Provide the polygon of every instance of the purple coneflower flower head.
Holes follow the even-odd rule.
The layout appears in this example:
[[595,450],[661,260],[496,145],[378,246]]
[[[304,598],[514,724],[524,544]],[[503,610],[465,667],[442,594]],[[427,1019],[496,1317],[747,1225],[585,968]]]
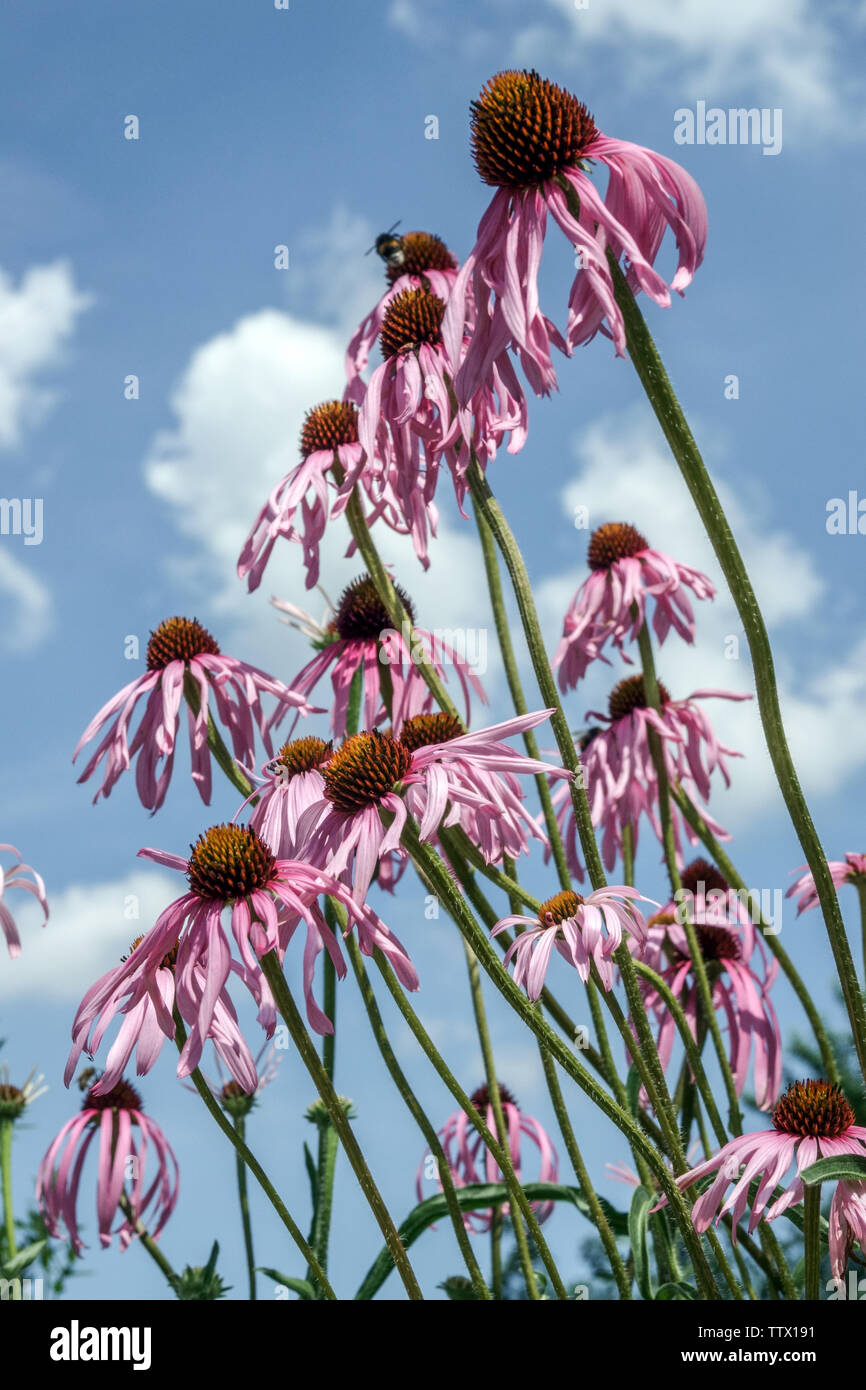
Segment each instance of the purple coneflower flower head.
[[[414,626],[414,605],[398,584],[394,586],[413,626],[411,643],[408,630],[397,633],[370,577],[363,575],[348,585],[338,601],[330,626],[324,633],[321,649],[293,680],[291,688],[308,697],[329,670],[333,692],[330,728],[337,737],[346,733],[352,682],[358,672],[362,672],[361,722],[369,730],[389,717],[383,703],[382,680],[390,678],[389,698],[395,724],[432,708],[433,698],[420,670],[423,664],[431,663],[442,681],[447,679],[445,666],[453,667],[459,680],[469,718],[471,689],[484,704],[487,699],[483,686],[468,662],[435,634]],[[286,611],[295,611],[291,605],[277,604]]]
[[645,621],[647,600],[654,599],[652,626],[660,646],[672,628],[690,645],[695,637],[694,612],[685,590],[690,589],[698,599],[714,598],[715,590],[707,576],[650,547],[644,537],[632,526],[625,523],[606,523],[591,535],[588,552],[590,575],[577,592],[565,616],[563,634],[553,659],[562,691],[573,688],[596,658],[608,662],[602,651],[609,640],[627,662],[631,660],[623,649],[625,640],[635,640]]
[[[504,1176],[463,1110],[458,1110],[449,1117],[438,1134],[455,1187],[479,1183],[501,1183]],[[558,1155],[548,1135],[538,1120],[522,1111],[510,1091],[499,1083],[499,1094],[508,1134],[508,1152],[517,1177],[522,1178],[523,1138],[528,1139],[539,1153],[538,1182],[558,1182]],[[492,1134],[497,1134],[495,1113],[488,1088],[484,1083],[469,1097]],[[489,1231],[494,1215],[493,1208],[482,1212],[463,1213],[464,1226],[473,1233]],[[419,1202],[425,1197],[423,1182],[430,1159],[429,1150],[422,1160],[416,1180],[416,1189]],[[540,1223],[546,1220],[554,1209],[554,1203],[532,1203],[532,1208]],[[504,1216],[509,1215],[509,1206],[499,1208]],[[441,1192],[441,1179],[436,1171],[436,1180]]]
[[[320,546],[328,521],[342,516],[355,483],[359,483],[371,507],[365,517],[368,527],[382,516],[397,530],[405,530],[395,500],[389,496],[386,473],[376,459],[367,459],[358,440],[358,407],[350,401],[330,400],[313,407],[305,417],[300,440],[301,462],[277,483],[263,505],[242,548],[237,567],[239,578],[246,578],[250,593],[258,587],[276,542],[281,537],[301,545],[308,589],[317,585],[320,567]],[[347,552],[353,553],[354,542]]]
[[503,741],[548,719],[551,711],[538,711],[480,731],[468,734],[454,717],[444,713],[416,715],[402,724],[398,740],[413,753],[411,775],[406,784],[406,805],[419,822],[422,839],[436,826],[460,825],[488,864],[501,863],[504,855],[515,859],[528,852],[530,836],[547,845],[547,838],[525,806],[522,788],[516,775],[542,773],[570,781],[570,773],[516,751]]
[[298,825],[305,811],[323,798],[325,782],[321,772],[333,754],[333,743],[312,735],[287,742],[272,760],[266,764],[248,800],[255,800],[249,823],[278,859],[299,858]]
[[[175,616],[166,620],[151,634],[146,655],[147,672],[123,688],[96,714],[79,741],[72,759],[111,721],[109,728],[79,778],[79,783],[88,780],[102,761],[105,774],[93,802],[108,794],[136,757],[136,787],[144,808],[155,811],[163,805],[172,774],[181,704],[190,689],[199,705],[196,715],[188,705],[188,721],[193,780],[205,805],[211,797],[211,757],[208,742],[208,717],[209,711],[228,733],[237,762],[254,765],[256,728],[268,754],[272,754],[271,729],[280,723],[290,708],[303,715],[312,712],[303,697],[257,668],[220,652],[217,642],[197,621]],[[146,698],[145,711],[135,734],[130,740],[129,727],[139,700]],[[264,695],[273,696],[277,708],[266,718],[261,702]]]
[[4,899],[10,890],[15,889],[28,893],[36,899],[43,913],[43,926],[48,922],[49,910],[44,882],[41,876],[27,864],[23,863],[19,851],[10,844],[0,843],[0,854],[7,853],[13,855],[16,862],[9,868],[4,869],[0,863],[0,928],[6,941],[9,954],[13,959],[20,954],[21,942],[16,922],[9,907]]
[[508,947],[504,960],[505,965],[514,960],[514,980],[534,1003],[541,995],[554,949],[576,970],[585,984],[595,963],[604,989],[610,991],[614,982],[613,955],[626,937],[633,937],[641,945],[645,939],[647,927],[636,901],[650,901],[628,885],[609,885],[582,896],[565,889],[542,904],[537,917],[512,914],[500,920],[491,932],[492,937],[513,926],[525,928]]
[[[610,694],[607,714],[590,711],[586,718],[596,718],[608,726],[596,725],[584,740],[580,754],[594,827],[602,827],[602,857],[609,871],[622,849],[623,828],[630,825],[636,850],[641,817],[646,816],[660,841],[662,836],[658,812],[657,779],[647,732],[653,727],[659,735],[669,778],[695,790],[702,800],[709,798],[711,774],[719,770],[727,786],[731,783],[725,759],[742,755],[719,742],[703,710],[694,702],[712,696],[736,701],[750,699],[752,695],[713,689],[698,690],[679,702],[671,698],[666,688],[659,683],[661,709],[657,713],[647,703],[642,674],[621,680]],[[564,839],[574,858],[577,853],[572,809],[561,793],[554,798]],[[696,843],[696,836],[673,804],[671,810],[678,856],[684,832],[689,843]],[[701,807],[701,814],[718,838],[731,838]]]
[[[121,1080],[107,1095],[96,1095],[92,1089],[85,1098],[81,1112],[63,1127],[41,1162],[37,1182],[37,1196],[49,1233],[57,1238],[61,1222],[77,1255],[84,1247],[78,1228],[77,1208],[83,1165],[94,1140],[98,1137],[97,1216],[100,1243],[103,1248],[110,1246],[113,1234],[119,1234],[121,1248],[125,1250],[135,1235],[138,1220],[147,1225],[149,1235],[156,1240],[176,1205],[179,1185],[178,1163],[160,1128],[142,1112],[140,1097],[132,1086]],[[120,1203],[124,1197],[130,1211],[113,1232],[112,1225]],[[148,1182],[155,1163],[156,1173]]]
[[[107,1055],[105,1069],[94,1088],[94,1094],[108,1093],[121,1079],[134,1053],[137,1075],[142,1076],[151,1070],[167,1038],[174,1037],[175,1027],[173,1015],[176,999],[184,1017],[194,1016],[193,1000],[202,999],[207,973],[201,965],[195,971],[195,988],[176,991],[177,941],[151,969],[138,977],[128,966],[146,937],[140,935],[131,945],[128,955],[88,990],[75,1014],[72,1031],[73,1044],[63,1078],[68,1087],[83,1051],[92,1057],[98,1050],[106,1031],[119,1013],[123,1021]],[[225,985],[213,1001],[208,1035],[234,1078],[249,1091],[254,1089],[258,1080],[254,1060],[240,1029],[234,1006]],[[256,995],[261,1008],[260,1021],[273,1032],[275,1014],[267,985],[258,971],[255,977],[235,960],[230,967]]]
[[[851,852],[846,854],[844,861],[828,861],[827,865],[833,882],[837,889],[848,882],[859,889],[866,886],[866,855]],[[797,915],[817,907],[819,903],[818,895],[813,876],[808,870],[787,890],[786,897],[796,896],[798,900]]]
[[709,927],[729,927],[741,942],[743,958],[750,959],[756,948],[762,949],[756,927],[760,921],[760,904],[746,891],[733,890],[717,866],[702,857],[697,857],[680,869],[681,894],[661,906],[660,914],[669,914],[681,924],[687,915],[692,922]]
[[[431,743],[418,742],[423,733],[415,720],[410,722],[407,742],[373,729],[351,736],[337,749],[323,771],[325,786],[323,802],[310,808],[299,826],[299,836],[307,835],[304,857],[351,884],[356,900],[363,902],[380,860],[395,851],[405,856],[400,840],[411,808],[420,814],[419,834],[422,840],[432,840],[440,824],[453,825],[460,819],[460,807],[469,808],[469,823],[479,831],[482,853],[499,853],[503,844],[524,833],[518,818],[520,807],[516,797],[509,803],[507,782],[497,786],[492,777],[499,772],[555,773],[546,763],[525,757],[502,743],[502,739],[534,726],[550,716],[549,710],[533,713],[489,728]],[[423,731],[450,734],[455,731],[450,721],[431,716]],[[391,814],[391,824],[384,825],[382,812]]]
[[[741,933],[729,925],[695,923],[695,932],[711,986],[714,1009],[721,1013],[727,1025],[729,1061],[738,1096],[743,1092],[754,1056],[754,1095],[758,1110],[769,1110],[779,1098],[782,1075],[782,1042],[778,1021],[769,994],[779,969],[776,960],[768,958],[762,939],[758,936],[754,955],[747,954]],[[663,909],[649,921],[647,938],[635,954],[662,977],[679,1003],[697,1041],[700,1004],[686,933],[677,916]],[[664,1069],[669,1067],[677,1034],[675,1022],[663,998],[647,980],[639,981],[648,1013],[654,1015],[658,1027],[657,1048]]]
[[460,507],[466,494],[465,474],[471,448],[483,468],[509,435],[508,452],[517,453],[524,445],[528,424],[526,401],[512,363],[504,349],[485,362],[485,372],[465,402],[455,409],[452,385],[461,359],[471,340],[472,322],[463,322],[449,353],[441,331],[446,302],[425,288],[405,290],[390,301],[378,336],[384,360],[372,375],[359,412],[359,437],[367,457],[383,460],[390,485],[421,560],[426,560],[426,523],[435,516],[434,499],[442,457],[449,465]]
[[[571,94],[532,71],[504,71],[491,78],[472,107],[472,147],[478,173],[497,192],[479,224],[477,242],[460,271],[449,299],[444,333],[451,350],[463,333],[467,291],[471,283],[478,324],[455,386],[461,404],[476,390],[490,356],[512,346],[535,393],[546,394],[556,385],[550,346],[568,353],[601,331],[613,340],[618,355],[625,355],[625,327],[615,296],[607,252],[625,260],[630,289],[645,291],[659,306],[669,306],[671,288],[683,293],[703,257],[708,222],[703,197],[692,177],[673,161],[648,149],[601,134],[587,108]],[[569,297],[567,327],[563,335],[540,309],[537,280],[549,212],[580,259]],[[680,257],[670,287],[653,266],[668,225],[674,233]],[[604,199],[585,170],[591,160],[606,164],[610,178]]]
[[394,299],[407,290],[425,289],[446,303],[457,273],[458,262],[447,246],[439,237],[423,231],[413,231],[400,236],[399,252],[384,266],[388,287],[371,312],[361,323],[350,341],[346,355],[347,399],[361,404],[366,388],[361,376],[368,364],[370,352],[379,337],[387,311]]
[[[794,1081],[776,1105],[772,1117],[773,1128],[733,1138],[712,1157],[676,1179],[682,1191],[712,1173],[715,1179],[693,1206],[692,1217],[696,1230],[701,1234],[730,1211],[733,1222],[733,1238],[747,1208],[751,1207],[748,1229],[751,1234],[761,1220],[771,1221],[803,1199],[804,1187],[800,1174],[820,1158],[851,1154],[866,1157],[866,1128],[856,1124],[854,1112],[840,1087],[823,1080]],[[831,1266],[834,1278],[843,1277],[851,1236],[861,1239],[866,1235],[866,1202],[861,1183],[838,1182],[833,1195],[829,1217]],[[794,1168],[793,1176],[781,1195],[775,1196],[776,1188]],[[750,1197],[750,1187],[757,1182],[754,1198]]]

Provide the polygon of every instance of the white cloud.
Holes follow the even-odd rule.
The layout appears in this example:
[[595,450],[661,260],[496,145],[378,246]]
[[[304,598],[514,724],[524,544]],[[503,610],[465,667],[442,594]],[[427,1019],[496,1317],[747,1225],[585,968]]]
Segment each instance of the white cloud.
[[0,270],[0,450],[19,446],[24,429],[38,422],[53,402],[54,396],[39,380],[43,373],[58,363],[65,345],[74,330],[79,315],[92,301],[76,287],[72,271],[67,263],[59,261],[49,265],[29,267],[16,288],[10,275]]
[[[287,542],[277,545],[259,590],[251,598],[235,572],[238,553],[261,504],[277,481],[298,461],[298,438],[305,411],[320,401],[342,393],[346,333],[271,308],[248,316],[195,350],[171,402],[178,425],[155,440],[145,465],[146,483],[170,506],[172,523],[192,543],[176,572],[178,582],[224,621],[218,633],[225,650],[236,640],[237,653],[288,680],[310,656],[309,644],[293,630],[280,624],[267,599],[274,593],[321,615],[323,599],[305,588],[300,548]],[[432,548],[433,565],[424,575],[408,540],[379,525],[375,531],[377,545],[415,601],[422,627],[471,627],[487,621],[484,575],[472,521],[459,522],[460,530],[443,519]],[[357,558],[344,558],[350,535],[342,519],[329,527],[322,546],[322,583],[332,598],[364,567]],[[451,488],[446,475],[441,487]]]
[[0,628],[0,650],[19,652],[29,651],[39,645],[52,630],[54,606],[52,596],[48,588],[6,550],[0,550],[0,595],[3,599],[4,618]]
[[[563,512],[571,519],[578,504],[589,508],[591,529],[608,520],[629,520],[658,548],[709,574],[719,592],[714,602],[696,603],[697,640],[691,647],[671,635],[656,658],[660,676],[676,698],[702,687],[744,691],[753,689],[747,642],[708,538],[677,470],[652,424],[634,414],[603,419],[590,426],[577,440],[578,473],[562,491]],[[718,478],[717,488],[751,576],[776,652],[783,717],[807,795],[821,795],[846,783],[866,761],[866,734],[859,715],[866,692],[866,636],[818,674],[804,674],[803,661],[788,659],[785,631],[795,634],[798,654],[820,618],[825,586],[810,557],[789,534],[773,528],[769,499],[754,498],[747,509]],[[731,763],[733,788],[714,797],[712,809],[722,823],[734,829],[782,803],[766,750],[756,704],[710,700],[705,707],[721,739],[747,756]],[[549,577],[535,589],[550,646],[560,637],[563,614],[585,573],[584,548],[587,532],[579,532],[579,560],[571,571]],[[586,685],[568,697],[567,706],[581,720],[587,708],[604,708],[607,692],[621,675],[614,656],[614,667],[590,672]],[[729,637],[739,638],[739,660],[726,657]]]
[[[863,136],[866,126],[850,114],[862,109],[862,90],[846,72],[847,29],[855,33],[860,21],[855,13],[835,7],[822,12],[806,0],[728,0],[721,9],[702,0],[594,0],[580,8],[573,0],[546,0],[545,7],[536,6],[532,23],[518,29],[512,42],[511,61],[524,65],[542,65],[548,61],[585,63],[606,49],[634,86],[663,81],[675,107],[685,100],[707,99],[710,105],[728,106],[737,94],[748,98],[748,105],[784,108],[785,119],[806,134],[831,130],[842,136]],[[492,0],[502,29],[508,5]]]
[[0,959],[0,998],[19,1000],[27,996],[40,1000],[77,1001],[98,978],[117,964],[128,951],[132,940],[148,931],[161,911],[182,892],[182,880],[159,870],[140,868],[118,881],[73,885],[55,895],[47,883],[50,917],[43,930],[38,925],[41,920],[37,907],[17,894],[10,903],[22,936],[22,953],[14,960]]

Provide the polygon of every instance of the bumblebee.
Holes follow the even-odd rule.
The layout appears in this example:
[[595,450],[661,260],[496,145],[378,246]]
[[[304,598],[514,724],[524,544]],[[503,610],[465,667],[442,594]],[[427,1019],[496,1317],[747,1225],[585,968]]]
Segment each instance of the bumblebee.
[[389,267],[397,267],[403,264],[405,257],[402,237],[394,235],[395,228],[401,224],[399,219],[388,231],[378,235],[373,246],[371,246],[365,254],[369,255],[374,250]]
[[81,1071],[76,1079],[76,1083],[82,1092],[89,1090],[96,1080],[98,1075],[96,1068],[88,1066]]

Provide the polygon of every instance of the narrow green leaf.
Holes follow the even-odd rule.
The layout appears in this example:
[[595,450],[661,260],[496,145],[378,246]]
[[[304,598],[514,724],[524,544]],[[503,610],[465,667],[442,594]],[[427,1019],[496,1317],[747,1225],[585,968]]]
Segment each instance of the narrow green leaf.
[[659,1287],[655,1294],[655,1301],[679,1301],[698,1300],[699,1296],[696,1290],[690,1285],[681,1281],[667,1283]]
[[802,1180],[807,1186],[840,1180],[851,1181],[866,1181],[866,1156],[850,1154],[821,1158],[800,1173]]
[[302,1300],[308,1301],[315,1300],[317,1296],[314,1288],[308,1281],[285,1275],[278,1271],[267,1267],[257,1267],[258,1271],[282,1285],[298,1293]]
[[658,1199],[655,1193],[640,1185],[635,1191],[630,1208],[628,1220],[628,1229],[634,1265],[635,1280],[642,1297],[646,1300],[652,1300],[654,1296],[651,1282],[648,1243],[649,1211]]
[[19,1251],[4,1264],[3,1269],[4,1277],[11,1278],[15,1277],[24,1269],[36,1260],[43,1249],[47,1244],[47,1239],[38,1241]]

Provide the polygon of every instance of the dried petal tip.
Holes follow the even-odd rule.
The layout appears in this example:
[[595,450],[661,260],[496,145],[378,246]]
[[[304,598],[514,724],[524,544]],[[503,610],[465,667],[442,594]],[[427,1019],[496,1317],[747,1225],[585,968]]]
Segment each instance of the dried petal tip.
[[220,655],[220,648],[209,632],[197,621],[175,616],[164,621],[151,634],[147,649],[146,665],[149,670],[158,670],[177,660],[187,662],[201,654]]
[[855,1114],[840,1087],[824,1080],[793,1081],[778,1103],[772,1115],[772,1122],[777,1131],[806,1137],[835,1138],[845,1133],[855,1122]]
[[488,184],[517,190],[542,184],[564,170],[578,166],[586,148],[597,136],[597,129],[587,108],[571,94],[534,71],[502,71],[487,82],[478,99],[471,104],[471,146],[477,169],[482,179]]
[[561,925],[565,921],[575,917],[584,900],[581,896],[570,890],[565,890],[555,895],[540,906],[538,919],[541,926]]
[[[471,1104],[484,1116],[491,1103],[490,1092],[486,1083],[480,1086],[470,1097]],[[519,1108],[517,1101],[509,1089],[497,1081],[498,1091],[502,1105],[511,1104]]]
[[232,824],[223,824],[212,827],[201,835],[191,851],[188,867],[188,879],[191,891],[201,898],[226,902],[243,897],[255,890],[265,888],[273,879],[276,862],[272,853],[251,827]]
[[434,713],[415,716],[405,721],[401,730],[399,742],[411,751],[424,747],[449,741],[460,736],[465,732],[461,723],[456,717],[446,713]]
[[422,288],[403,291],[392,300],[385,314],[380,333],[380,344],[384,358],[388,359],[417,348],[423,344],[435,345],[441,341],[441,326],[445,308],[444,301]]
[[618,560],[635,556],[648,548],[648,542],[636,528],[626,523],[607,523],[598,528],[591,536],[588,551],[588,564],[593,571],[608,570]]
[[301,430],[300,451],[304,458],[317,451],[335,451],[339,446],[358,443],[358,408],[349,402],[333,400],[321,404],[308,411]]
[[[631,715],[636,709],[644,709],[648,707],[642,675],[636,675],[620,681],[610,694],[608,705],[608,711],[612,720],[616,721]],[[658,687],[661,705],[665,704],[671,699],[667,690],[659,681]]]
[[[348,585],[338,601],[334,621],[335,630],[343,641],[377,639],[383,631],[393,628],[392,622],[378,594],[371,578],[363,576]],[[410,619],[414,623],[414,608],[409,598],[399,585],[394,585],[395,589]]]
[[398,264],[386,264],[386,275],[390,285],[403,275],[421,275],[430,270],[450,270],[458,268],[456,259],[442,240],[436,236],[426,232],[416,231],[405,234],[401,239],[402,258]]
[[124,1080],[120,1080],[107,1094],[95,1094],[92,1087],[87,1093],[82,1106],[83,1110],[94,1110],[119,1109],[133,1111],[142,1111],[142,1101],[136,1089]]
[[326,798],[340,811],[352,813],[378,803],[409,771],[411,764],[411,752],[390,735],[372,731],[354,734],[336,751],[323,771]]

